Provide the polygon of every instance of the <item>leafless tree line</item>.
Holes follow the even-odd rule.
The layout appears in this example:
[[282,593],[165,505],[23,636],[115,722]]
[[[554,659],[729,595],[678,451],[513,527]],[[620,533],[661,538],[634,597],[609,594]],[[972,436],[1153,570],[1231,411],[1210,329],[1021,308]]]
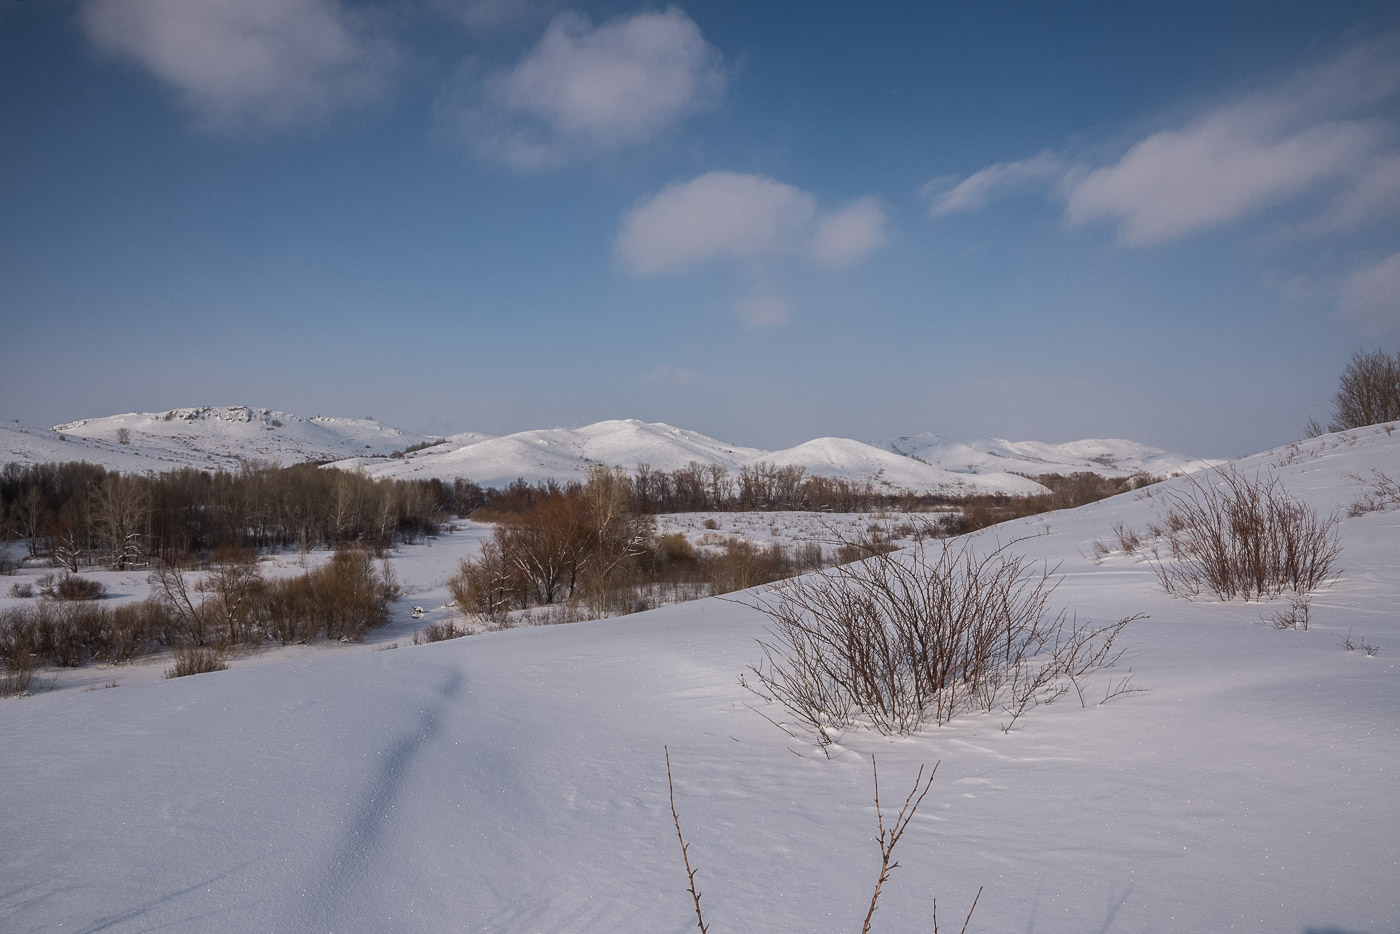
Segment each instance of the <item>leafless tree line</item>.
[[0,470],[0,515],[9,534],[26,539],[31,559],[48,555],[56,565],[76,572],[81,565],[102,564],[119,570],[160,562],[178,562],[225,547],[306,548],[354,544],[378,550],[436,533],[448,513],[473,509],[483,501],[480,489],[464,482],[374,480],[360,474],[305,465],[286,468],[251,464],[236,472],[181,469],[155,475],[124,474],[85,463],[28,466],[11,463]]

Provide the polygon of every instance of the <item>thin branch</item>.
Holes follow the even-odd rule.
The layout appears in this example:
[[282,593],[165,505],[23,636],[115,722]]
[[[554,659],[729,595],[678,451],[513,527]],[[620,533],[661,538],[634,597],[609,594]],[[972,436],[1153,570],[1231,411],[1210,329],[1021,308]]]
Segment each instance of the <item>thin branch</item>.
[[[928,780],[924,781],[924,765],[920,768],[913,787],[895,820],[892,829],[886,830],[879,798],[878,771],[875,756],[872,754],[872,771],[874,775],[875,791],[874,795],[877,817],[878,841],[881,849],[882,866],[862,929],[862,934],[869,934],[872,920],[883,885],[893,870],[899,867],[899,863],[892,860],[893,851],[929,790],[938,766],[938,762],[929,773]],[[924,785],[921,792],[920,784]]]
[[668,786],[670,794],[670,805],[688,879],[689,892],[692,896],[699,929],[703,934],[707,934],[708,927],[704,919],[700,904],[701,894],[696,890],[695,879],[696,870],[691,867],[688,858],[688,848],[682,834],[674,798],[674,789],[668,747],[664,747],[667,770]]

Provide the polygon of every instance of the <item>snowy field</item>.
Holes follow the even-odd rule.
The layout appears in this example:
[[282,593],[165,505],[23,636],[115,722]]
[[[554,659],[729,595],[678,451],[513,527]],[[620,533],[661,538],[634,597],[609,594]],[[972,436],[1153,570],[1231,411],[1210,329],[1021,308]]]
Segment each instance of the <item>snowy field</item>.
[[[883,803],[890,817],[923,764],[941,763],[931,791],[900,845],[872,930],[929,933],[935,897],[942,930],[957,930],[979,887],[983,889],[970,932],[1269,932],[1379,934],[1400,928],[1400,508],[1346,516],[1372,467],[1400,478],[1400,436],[1369,428],[1241,461],[1244,472],[1272,469],[1292,493],[1341,518],[1341,579],[1314,595],[1309,631],[1279,631],[1262,622],[1278,605],[1168,598],[1141,553],[1095,556],[1095,541],[1113,545],[1115,523],[1141,531],[1161,511],[1161,487],[986,530],[975,539],[984,548],[1022,536],[1015,551],[1059,567],[1055,605],[1100,622],[1146,612],[1124,635],[1136,685],[1149,689],[1099,706],[1109,675],[1096,675],[1085,696],[1030,711],[1006,734],[1000,713],[968,716],[899,740],[852,728],[827,757],[737,684],[766,628],[761,613],[718,598],[608,620],[505,631],[414,648],[408,606],[446,614],[446,578],[489,530],[478,525],[403,551],[394,562],[407,591],[393,625],[362,646],[283,650],[235,660],[230,671],[166,681],[153,666],[83,671],[110,690],[65,689],[0,702],[0,824],[0,931],[281,931],[684,932],[696,926],[670,810],[663,748],[670,746],[678,808],[711,932],[857,932],[880,868],[869,756],[878,755]],[[752,538],[794,535],[758,524]],[[1343,644],[1379,645],[1373,658]]]

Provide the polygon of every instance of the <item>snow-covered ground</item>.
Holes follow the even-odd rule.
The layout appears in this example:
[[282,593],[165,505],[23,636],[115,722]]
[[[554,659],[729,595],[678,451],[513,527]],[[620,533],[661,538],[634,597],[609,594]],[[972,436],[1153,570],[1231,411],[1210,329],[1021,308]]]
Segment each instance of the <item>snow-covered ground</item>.
[[[873,930],[927,933],[935,897],[942,929],[956,929],[979,887],[984,887],[971,932],[1383,932],[1400,930],[1400,612],[1400,508],[1342,518],[1342,578],[1314,597],[1310,631],[1278,631],[1260,622],[1270,605],[1173,600],[1162,593],[1142,555],[1092,556],[1118,522],[1141,531],[1161,507],[1161,487],[980,532],[981,547],[1025,535],[1016,552],[1057,564],[1064,579],[1054,601],[1093,621],[1149,613],[1126,631],[1127,658],[1144,692],[1096,706],[1106,675],[1090,684],[1088,708],[1067,700],[1034,710],[1003,734],[1000,715],[968,716],[902,740],[851,729],[828,758],[769,722],[786,718],[738,686],[738,675],[757,659],[763,616],[722,598],[569,626],[518,629],[430,645],[368,646],[315,651],[274,664],[239,659],[229,671],[169,681],[106,674],[120,689],[59,691],[0,702],[0,931],[284,931],[685,932],[695,923],[670,812],[663,747],[670,747],[680,816],[711,931],[857,931],[879,870],[869,756],[877,754],[887,817],[899,806],[920,765],[941,762],[932,790],[901,843]],[[1400,440],[1382,429],[1366,429],[1243,460],[1245,472],[1272,467],[1291,492],[1343,517],[1372,467],[1400,477]],[[412,601],[441,612],[446,576],[483,530],[464,529],[396,560]],[[1381,646],[1374,658],[1342,647],[1347,638]]]

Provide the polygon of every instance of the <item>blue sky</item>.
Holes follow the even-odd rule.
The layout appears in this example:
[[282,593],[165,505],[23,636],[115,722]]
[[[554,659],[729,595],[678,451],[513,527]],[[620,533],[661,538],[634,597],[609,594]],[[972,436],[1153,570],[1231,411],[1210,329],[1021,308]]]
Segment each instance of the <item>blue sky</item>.
[[668,422],[742,444],[775,449],[827,434],[870,440],[919,431],[1048,441],[1120,436],[1198,455],[1241,455],[1296,438],[1310,414],[1324,418],[1337,375],[1355,349],[1400,346],[1400,17],[1394,3],[1018,3],[565,4],[527,0],[0,0],[0,416],[35,424],[188,405],[253,404],[308,415],[370,415],[406,429],[498,433],[624,417]]

